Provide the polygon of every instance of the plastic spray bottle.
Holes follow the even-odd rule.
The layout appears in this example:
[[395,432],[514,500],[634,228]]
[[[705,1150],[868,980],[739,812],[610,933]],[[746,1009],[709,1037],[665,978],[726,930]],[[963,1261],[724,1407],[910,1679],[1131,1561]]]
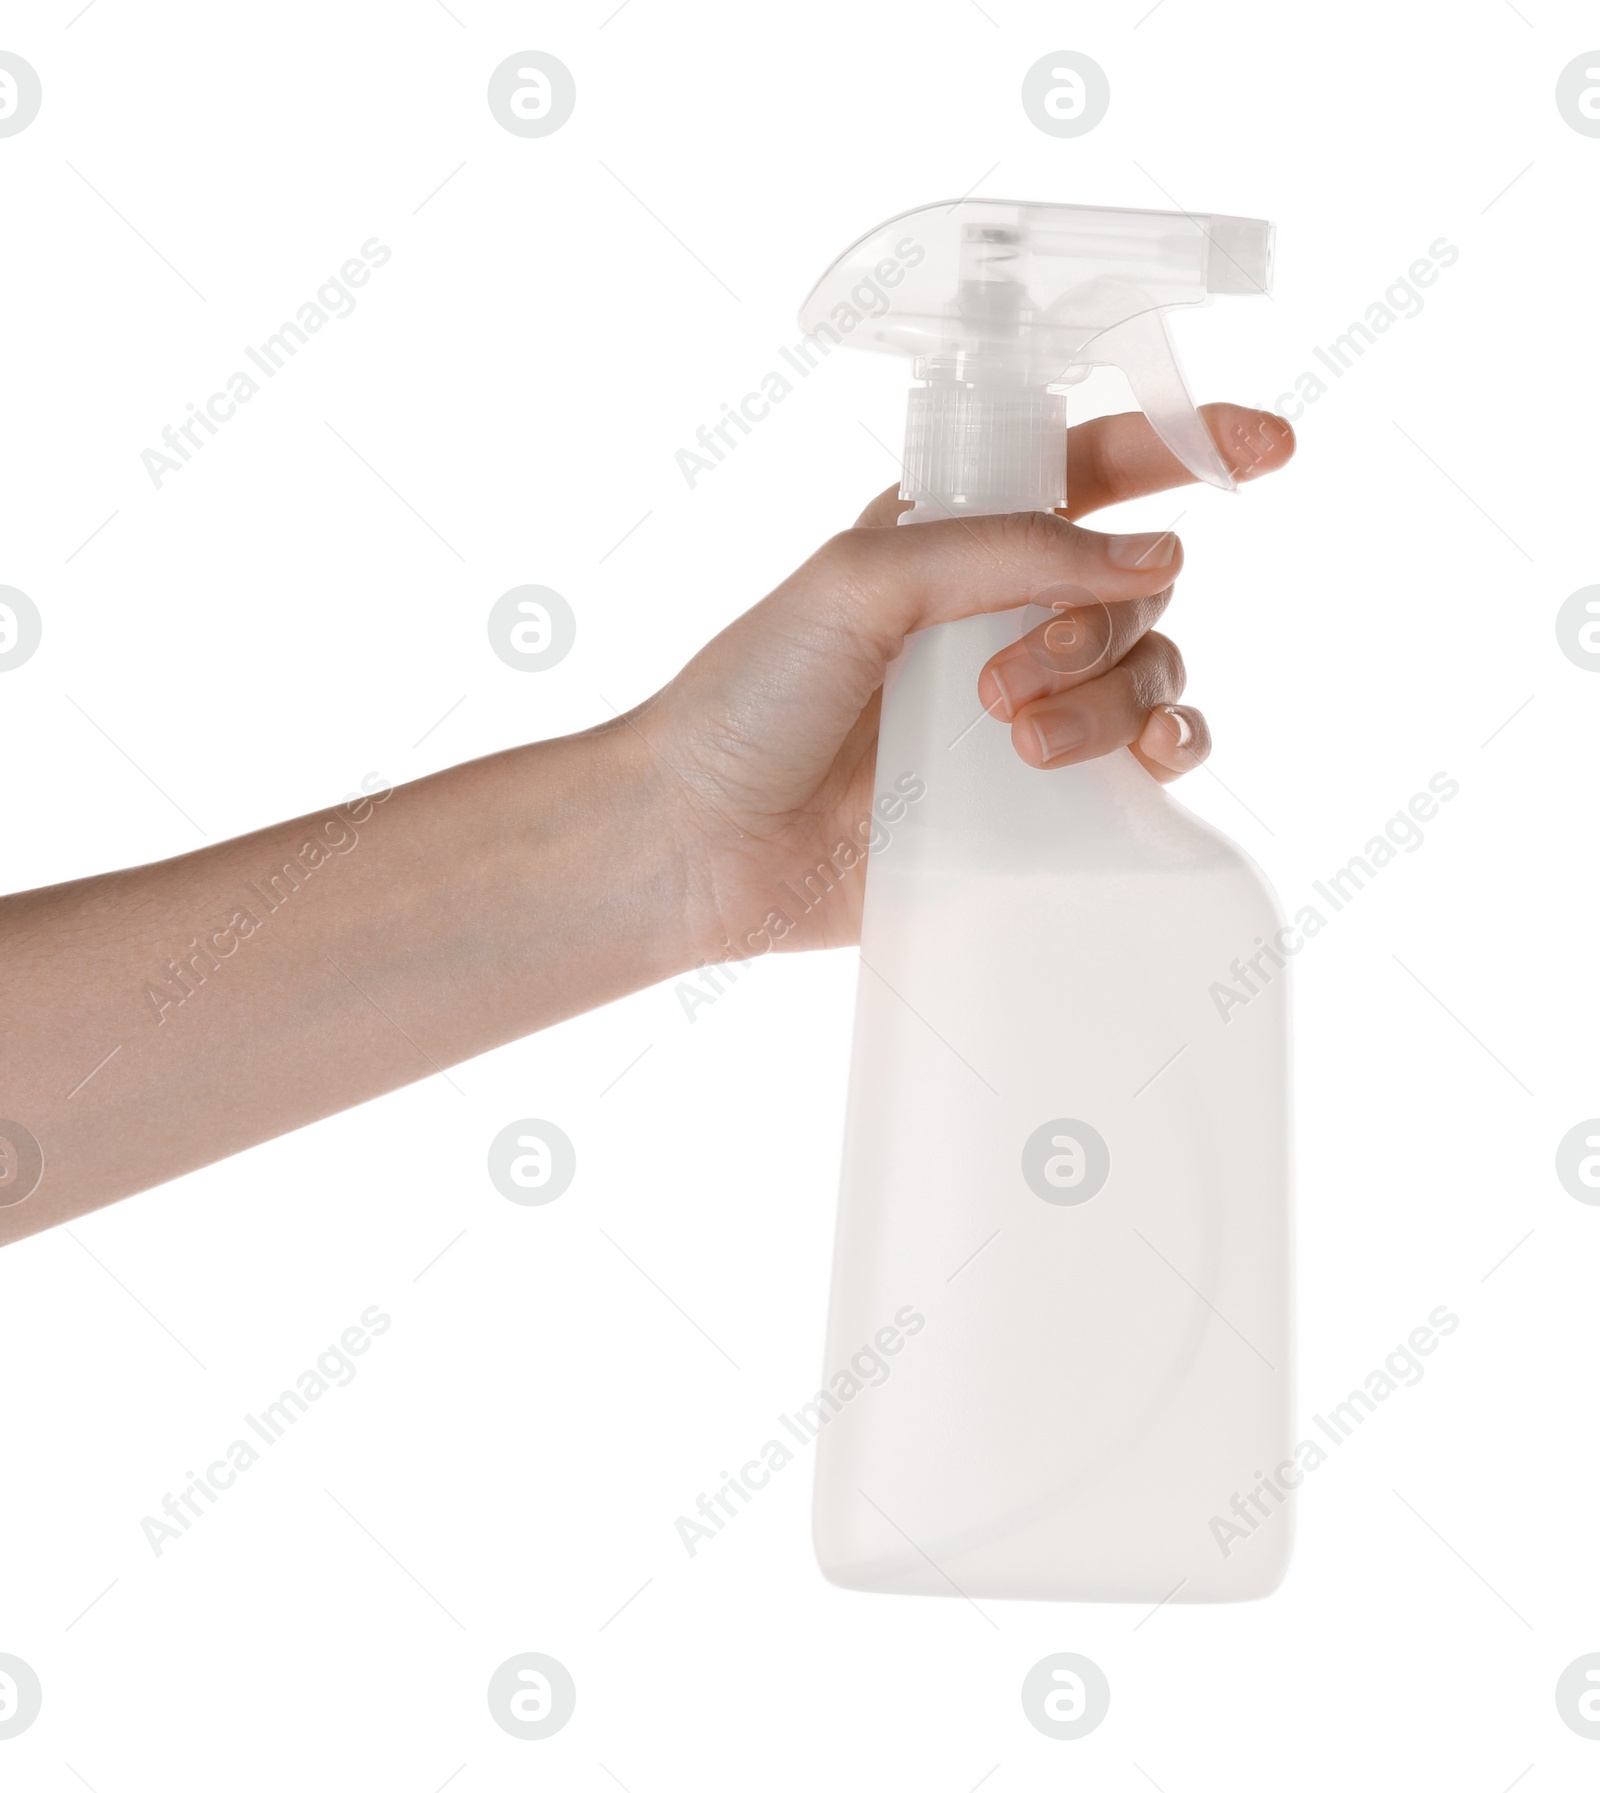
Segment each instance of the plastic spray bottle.
[[[920,631],[890,669],[883,700],[873,813],[894,822],[868,868],[849,1106],[817,1451],[814,1537],[823,1572],[841,1586],[885,1592],[1078,1600],[1223,1601],[1270,1593],[1288,1561],[1293,1489],[1304,1469],[1291,1451],[1286,957],[1293,945],[1262,875],[1237,847],[1175,802],[1127,751],[1063,770],[1030,769],[979,703],[976,677],[986,658],[1052,614],[1031,606]],[[913,358],[900,523],[1061,507],[1066,502],[1066,389],[1099,363],[1120,366],[1158,436],[1199,480],[1229,490],[1234,483],[1187,391],[1163,321],[1167,309],[1269,290],[1272,226],[1242,218],[985,200],[930,206],[894,218],[850,248],[823,277],[800,314],[807,331]],[[1212,987],[1244,968],[1252,997],[1219,1009]]]

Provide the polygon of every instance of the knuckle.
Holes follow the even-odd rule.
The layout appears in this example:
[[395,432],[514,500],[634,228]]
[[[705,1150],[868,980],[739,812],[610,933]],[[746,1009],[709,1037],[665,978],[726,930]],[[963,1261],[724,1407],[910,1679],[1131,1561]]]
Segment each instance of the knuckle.
[[866,610],[882,594],[887,556],[897,547],[896,537],[902,532],[858,526],[837,533],[827,540],[814,556],[814,563],[824,576],[828,587],[853,608]]
[[818,611],[840,635],[865,641],[886,654],[894,651],[915,607],[912,579],[909,574],[907,531],[859,526],[835,534],[818,550],[811,564],[820,572],[824,589],[815,600]]
[[1144,638],[1144,671],[1152,701],[1163,701],[1180,695],[1186,687],[1187,669],[1181,652],[1176,643],[1165,635],[1153,631]]
[[997,531],[1001,544],[1022,556],[1047,556],[1060,553],[1075,543],[1081,532],[1067,520],[1050,511],[1025,511],[1000,516],[992,525]]
[[838,532],[827,540],[817,552],[816,559],[830,571],[847,574],[858,571],[871,550],[870,539],[875,532],[865,525],[859,524],[851,528]]
[[1105,607],[1111,619],[1112,632],[1111,651],[1117,661],[1124,659],[1150,637],[1154,625],[1160,618],[1170,594],[1170,588],[1167,592]]

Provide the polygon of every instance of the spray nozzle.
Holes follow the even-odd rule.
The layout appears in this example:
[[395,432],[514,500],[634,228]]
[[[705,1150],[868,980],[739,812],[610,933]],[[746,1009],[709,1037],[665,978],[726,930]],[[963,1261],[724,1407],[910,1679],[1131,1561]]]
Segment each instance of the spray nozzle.
[[1051,509],[1065,501],[1065,389],[1099,364],[1120,367],[1160,439],[1195,477],[1228,490],[1235,484],[1190,398],[1163,316],[1169,308],[1204,305],[1215,294],[1265,294],[1270,290],[1273,226],[1255,219],[1025,202],[964,200],[907,211],[871,232],[833,263],[801,309],[800,324],[815,337],[912,357],[921,388],[914,392],[908,424],[905,495],[971,511],[1007,502]]

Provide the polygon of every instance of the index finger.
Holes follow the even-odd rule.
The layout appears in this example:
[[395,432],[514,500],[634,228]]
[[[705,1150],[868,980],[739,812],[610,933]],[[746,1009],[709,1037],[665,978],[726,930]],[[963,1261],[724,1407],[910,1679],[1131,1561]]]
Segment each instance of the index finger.
[[[1068,434],[1067,517],[1075,519],[1117,503],[1196,482],[1194,476],[1159,439],[1144,413],[1130,412],[1094,419],[1072,428]],[[1220,455],[1238,483],[1250,481],[1283,465],[1295,451],[1294,431],[1287,420],[1275,414],[1226,403],[1211,403],[1198,408]]]
[[[1120,502],[1196,482],[1193,476],[1162,443],[1142,412],[1129,412],[1090,420],[1073,427],[1068,433],[1067,504],[1062,514],[1074,520]],[[1219,452],[1240,484],[1283,466],[1295,451],[1295,435],[1288,421],[1275,414],[1226,403],[1214,403],[1199,407]],[[876,496],[858,519],[858,528],[892,525],[909,506],[894,487]]]

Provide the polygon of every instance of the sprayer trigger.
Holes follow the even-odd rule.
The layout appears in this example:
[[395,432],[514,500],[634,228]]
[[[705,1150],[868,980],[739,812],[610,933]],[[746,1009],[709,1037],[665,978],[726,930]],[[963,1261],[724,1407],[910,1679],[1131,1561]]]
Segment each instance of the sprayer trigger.
[[1151,309],[1110,326],[1097,336],[1086,355],[1096,363],[1118,366],[1125,374],[1134,396],[1161,441],[1197,479],[1224,490],[1235,490],[1235,483],[1190,395],[1162,311]]

